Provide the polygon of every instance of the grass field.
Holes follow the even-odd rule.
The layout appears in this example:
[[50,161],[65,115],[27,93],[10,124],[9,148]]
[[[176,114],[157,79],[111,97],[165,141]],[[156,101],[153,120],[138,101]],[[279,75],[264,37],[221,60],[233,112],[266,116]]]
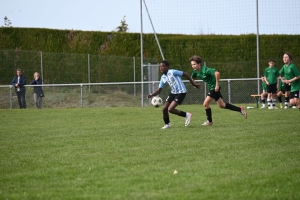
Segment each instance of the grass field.
[[[212,105],[214,125],[210,127],[200,126],[206,119],[204,110],[201,105],[194,106],[182,105],[179,109],[193,112],[193,117],[191,123],[188,127],[184,127],[184,118],[170,115],[173,128],[165,130],[160,129],[163,125],[161,109],[149,107],[143,108],[104,108],[54,109],[0,110],[0,199],[136,199],[296,199],[300,199],[300,113],[298,109],[289,109],[267,110],[253,109],[247,110],[249,117],[246,121],[239,113],[223,110]],[[174,170],[178,170],[178,174],[173,174]]]

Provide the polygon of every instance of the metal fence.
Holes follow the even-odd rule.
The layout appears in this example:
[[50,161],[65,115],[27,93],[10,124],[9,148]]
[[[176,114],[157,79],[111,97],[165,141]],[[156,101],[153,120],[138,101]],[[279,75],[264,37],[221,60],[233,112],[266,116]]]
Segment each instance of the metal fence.
[[35,72],[39,72],[44,84],[58,84],[81,83],[118,82],[131,82],[141,81],[140,59],[135,57],[115,56],[106,56],[86,54],[66,53],[58,53],[37,51],[5,50],[0,50],[0,84],[9,84],[13,76],[18,68],[22,69],[23,73],[28,80]]
[[[157,89],[159,81],[152,81],[150,82],[124,82],[80,84],[44,84],[43,86],[45,97],[42,98],[42,108],[78,108],[82,107],[86,108],[95,107],[136,107],[151,106],[150,101],[146,97],[148,93],[151,93]],[[221,79],[220,81],[221,91],[224,101],[239,104],[247,104],[256,102],[254,98],[249,95],[257,93],[257,78],[249,78],[247,79]],[[15,109],[19,108],[18,100],[13,85],[0,85],[0,109]],[[201,81],[198,82],[203,86],[199,89],[195,89],[188,81],[184,81],[187,88],[188,92],[183,104],[202,104],[208,91],[207,85]],[[35,104],[33,98],[33,85],[26,85],[26,92],[25,96],[27,108],[35,108]],[[165,87],[160,95],[164,100],[170,92],[170,87]]]

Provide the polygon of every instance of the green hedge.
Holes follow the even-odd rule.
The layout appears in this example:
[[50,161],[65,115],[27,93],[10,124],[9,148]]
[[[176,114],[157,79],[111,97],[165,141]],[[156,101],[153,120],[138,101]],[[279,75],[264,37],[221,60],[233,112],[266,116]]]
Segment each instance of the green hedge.
[[[89,54],[95,56],[112,56],[133,57],[140,58],[140,33],[93,32],[91,31],[83,31],[23,28],[14,28],[0,27],[0,49],[4,50],[27,51],[39,51],[51,53]],[[257,63],[256,59],[257,55],[256,39],[256,35],[195,35],[158,34],[159,41],[165,58],[169,60],[172,66],[188,72],[192,71],[191,70],[188,60],[191,55],[200,55],[209,67],[217,68],[221,73],[223,78],[228,78],[257,77]],[[268,64],[267,61],[270,57],[276,60],[276,65],[279,69],[283,65],[282,58],[284,52],[290,52],[293,56],[294,63],[298,66],[300,65],[300,35],[261,35],[259,38],[260,64],[261,74]],[[153,34],[143,34],[144,59],[146,62],[158,63],[162,58],[160,52]],[[8,58],[2,52],[0,63],[1,76],[7,73],[11,73],[11,68],[19,67],[17,62],[12,63],[7,61]],[[80,66],[74,65],[71,70],[80,71]],[[124,70],[120,73],[130,74],[133,72]],[[99,80],[97,77],[95,81],[108,81],[103,77]],[[105,75],[108,69],[101,69]],[[133,81],[130,77],[127,81]],[[112,79],[119,81],[119,78]],[[87,62],[78,60],[77,62]],[[7,68],[7,63],[11,66]],[[127,80],[125,77],[122,81]],[[72,82],[76,80],[69,80]]]

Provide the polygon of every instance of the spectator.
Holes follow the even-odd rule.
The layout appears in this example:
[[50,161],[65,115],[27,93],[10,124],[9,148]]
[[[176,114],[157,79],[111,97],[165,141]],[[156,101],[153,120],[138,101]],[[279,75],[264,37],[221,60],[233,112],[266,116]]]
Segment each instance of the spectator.
[[[35,105],[37,109],[41,109],[42,107],[42,98],[44,95],[42,86],[34,86],[34,99]],[[40,74],[37,72],[34,73],[34,78],[31,82],[30,84],[33,85],[42,85],[42,79],[40,78]]]
[[15,91],[17,95],[18,101],[18,102],[20,109],[25,109],[26,107],[26,101],[25,97],[26,91],[25,84],[26,86],[26,79],[24,75],[23,76],[22,71],[21,69],[17,69],[17,75],[13,78],[12,83],[12,84],[15,88]]

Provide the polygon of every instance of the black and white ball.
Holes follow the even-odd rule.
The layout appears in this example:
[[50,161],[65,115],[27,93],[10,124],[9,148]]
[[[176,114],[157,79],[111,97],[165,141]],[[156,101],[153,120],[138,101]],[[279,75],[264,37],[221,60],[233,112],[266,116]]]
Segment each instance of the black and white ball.
[[151,103],[154,107],[158,107],[162,105],[163,103],[163,102],[162,98],[161,98],[157,96],[155,97],[153,97],[151,101]]

